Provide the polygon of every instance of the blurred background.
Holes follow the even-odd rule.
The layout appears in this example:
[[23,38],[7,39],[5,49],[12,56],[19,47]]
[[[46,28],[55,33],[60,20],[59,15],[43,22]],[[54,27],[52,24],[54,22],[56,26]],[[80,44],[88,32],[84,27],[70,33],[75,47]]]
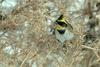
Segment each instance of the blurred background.
[[[100,0],[0,0],[0,67],[100,67],[100,23]],[[55,37],[50,31],[51,28],[50,27],[56,20],[62,13],[67,21],[68,20],[70,24],[71,24],[73,28],[73,32],[75,37],[70,41],[65,41],[66,49],[60,46],[60,44]]]

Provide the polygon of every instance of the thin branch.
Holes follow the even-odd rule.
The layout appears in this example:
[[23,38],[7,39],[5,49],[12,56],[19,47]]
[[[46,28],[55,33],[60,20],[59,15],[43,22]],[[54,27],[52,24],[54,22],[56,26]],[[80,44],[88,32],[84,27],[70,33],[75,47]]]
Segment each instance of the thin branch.
[[30,51],[26,56],[22,63],[21,63],[20,67],[22,67],[26,60],[28,59],[31,52],[31,49]]
[[97,62],[100,61],[100,57],[97,51],[94,51],[95,54],[98,59],[97,58]]
[[93,48],[88,46],[82,45],[81,44],[82,47],[93,50],[97,50],[96,51],[100,50],[100,49]]
[[4,31],[0,36],[1,37],[8,31]]

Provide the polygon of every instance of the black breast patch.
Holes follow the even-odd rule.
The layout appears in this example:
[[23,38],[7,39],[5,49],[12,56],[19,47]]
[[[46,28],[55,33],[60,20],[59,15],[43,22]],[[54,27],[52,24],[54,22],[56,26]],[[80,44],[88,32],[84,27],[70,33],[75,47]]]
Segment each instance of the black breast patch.
[[65,30],[57,30],[60,34],[64,34],[65,32]]

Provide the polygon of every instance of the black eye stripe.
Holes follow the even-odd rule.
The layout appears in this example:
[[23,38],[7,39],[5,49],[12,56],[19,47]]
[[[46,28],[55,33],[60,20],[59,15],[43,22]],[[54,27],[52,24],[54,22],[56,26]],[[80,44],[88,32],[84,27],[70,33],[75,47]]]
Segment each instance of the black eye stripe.
[[57,22],[57,24],[59,24],[61,26],[67,27],[67,24],[64,22]]

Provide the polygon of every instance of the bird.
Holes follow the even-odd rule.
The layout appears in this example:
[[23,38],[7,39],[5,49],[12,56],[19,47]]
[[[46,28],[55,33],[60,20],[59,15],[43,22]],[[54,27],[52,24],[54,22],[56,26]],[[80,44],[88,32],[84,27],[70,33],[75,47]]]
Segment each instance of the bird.
[[72,33],[73,28],[72,25],[67,21],[69,20],[65,20],[64,16],[62,15],[61,14],[55,22],[54,29],[54,33],[56,37],[56,38],[61,44],[61,46],[64,46],[64,42],[67,40],[68,41],[73,39],[74,35],[73,31]]

